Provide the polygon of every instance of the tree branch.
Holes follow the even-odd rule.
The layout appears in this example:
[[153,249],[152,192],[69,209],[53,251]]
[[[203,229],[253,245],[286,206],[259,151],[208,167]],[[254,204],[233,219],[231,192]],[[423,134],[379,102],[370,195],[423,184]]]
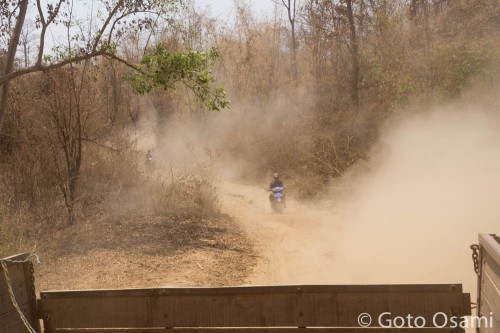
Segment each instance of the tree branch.
[[76,62],[87,60],[93,58],[100,56],[108,55],[105,50],[98,50],[98,51],[83,55],[69,58],[58,63],[53,64],[49,65],[36,64],[32,66],[13,71],[5,75],[0,77],[0,86],[4,84],[13,79],[23,75],[36,72],[50,70],[62,67],[71,63]]
[[119,57],[112,53],[106,52],[102,55],[108,59],[112,59],[124,64],[128,67],[139,73],[143,75],[149,75],[141,69],[135,65],[132,64],[126,60],[120,57]]
[[60,0],[55,9],[53,15],[49,17],[48,21],[45,21],[45,20],[41,6],[40,0],[37,0],[37,7],[40,18],[41,24],[42,22],[42,27],[40,35],[39,46],[39,50],[36,64],[41,66],[44,51],[45,37],[48,26],[54,21],[58,14],[60,9],[60,7],[64,0]]
[[116,18],[113,22],[111,26],[108,38],[108,44],[112,44],[111,43],[113,32],[117,23],[128,16],[138,14],[153,14],[158,15],[157,20],[159,19],[160,15],[160,14],[153,11],[147,10],[141,10],[139,11],[128,11],[126,12],[122,15]]
[[[28,7],[29,1],[27,0],[22,0],[19,4],[19,13],[14,29],[13,34],[9,42],[6,58],[4,66],[4,76],[8,75],[12,71],[14,67],[14,62],[18,44],[24,23]],[[7,101],[9,90],[9,86],[8,81],[0,81],[0,128],[1,130],[5,117],[6,109],[7,105]]]
[[103,148],[116,152],[120,152],[121,150],[116,148],[105,145],[98,142],[96,141],[98,140],[86,137],[81,137],[81,140],[84,141],[92,143],[102,148]]
[[122,6],[123,8],[124,1],[120,0],[109,14],[106,20],[96,36],[96,40],[95,40],[92,48],[92,52],[96,51],[99,43],[107,27],[114,16],[118,11]]

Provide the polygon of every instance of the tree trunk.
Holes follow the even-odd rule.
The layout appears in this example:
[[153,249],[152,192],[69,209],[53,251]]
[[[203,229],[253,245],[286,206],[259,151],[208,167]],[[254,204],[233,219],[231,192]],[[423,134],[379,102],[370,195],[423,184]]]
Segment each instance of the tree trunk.
[[296,35],[295,27],[296,17],[296,4],[297,0],[287,0],[286,4],[284,0],[281,1],[287,10],[288,17],[291,27],[291,39],[292,61],[292,72],[293,78],[296,83],[297,80],[297,68]]
[[296,82],[297,79],[297,61],[296,42],[295,24],[295,20],[294,18],[291,22],[292,45],[292,65],[293,77]]
[[356,106],[359,104],[359,71],[360,73],[359,64],[359,54],[357,37],[353,11],[352,4],[353,0],[346,0],[347,8],[347,12],[351,37],[351,46],[352,68],[352,73],[351,96],[352,100]]
[[[19,6],[19,14],[17,18],[15,27],[13,32],[10,38],[9,44],[6,56],[5,66],[2,74],[6,75],[13,71],[15,57],[20,37],[24,23],[28,6],[29,0],[21,0]],[[5,82],[1,87],[0,92],[0,133],[1,133],[3,125],[5,118],[9,88],[9,82]]]

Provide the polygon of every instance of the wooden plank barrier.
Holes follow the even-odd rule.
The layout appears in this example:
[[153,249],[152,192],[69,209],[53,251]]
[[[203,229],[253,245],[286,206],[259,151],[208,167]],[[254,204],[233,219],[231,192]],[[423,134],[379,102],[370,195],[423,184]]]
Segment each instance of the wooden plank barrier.
[[[185,333],[215,332],[219,333],[234,332],[266,332],[297,333],[306,330],[319,333],[340,332],[355,332],[361,329],[358,320],[359,314],[366,313],[372,316],[372,323],[362,332],[405,332],[410,330],[424,332],[459,332],[450,328],[436,329],[433,324],[433,317],[437,312],[459,317],[470,315],[470,295],[462,292],[462,286],[458,284],[446,285],[316,285],[218,288],[185,288],[59,291],[42,292],[39,312],[44,322],[46,332],[119,332],[123,333],[181,331]],[[378,316],[389,311],[388,319],[398,316],[421,316],[425,321],[425,327],[418,329],[410,328],[390,329],[379,326]],[[421,320],[417,325],[423,325]]]
[[84,333],[451,333],[462,332],[464,330],[447,328],[440,329],[434,328],[397,328],[393,329],[381,328],[299,328],[290,328],[277,327],[273,328],[186,328],[132,329],[88,329],[65,330],[59,332]]
[[[1,259],[7,264],[8,275],[15,299],[18,305],[31,326],[34,327],[36,320],[36,301],[34,291],[31,287],[31,275],[29,262],[14,262],[17,261],[24,261],[30,256],[26,253]],[[0,333],[15,333],[26,332],[26,328],[23,323],[19,314],[15,308],[8,289],[8,281],[6,280],[3,268],[0,265]]]
[[481,261],[479,278],[480,280],[478,288],[479,299],[478,310],[478,317],[491,318],[493,328],[486,325],[479,328],[479,332],[500,332],[500,238],[495,235],[481,234],[479,236],[479,244],[481,247]]

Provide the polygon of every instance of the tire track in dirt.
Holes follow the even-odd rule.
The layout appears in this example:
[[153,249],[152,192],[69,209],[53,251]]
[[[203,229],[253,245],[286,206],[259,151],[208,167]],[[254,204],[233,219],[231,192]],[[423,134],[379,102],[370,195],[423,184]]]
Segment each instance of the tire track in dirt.
[[454,219],[436,221],[433,212],[410,210],[406,206],[384,207],[375,195],[368,195],[370,199],[359,197],[352,202],[338,203],[336,208],[321,209],[321,202],[309,206],[288,198],[284,215],[271,214],[267,191],[256,187],[225,182],[221,192],[222,210],[232,216],[245,229],[259,254],[259,261],[247,281],[253,285],[304,284],[408,284],[463,283],[465,292],[471,292],[474,300],[476,277],[471,267],[469,244],[474,242],[477,233],[495,229],[491,222],[463,224],[458,228],[450,229],[450,224],[456,223]]
[[336,241],[339,237],[338,233],[333,233],[332,229],[341,230],[341,224],[338,218],[330,212],[314,209],[299,203],[288,197],[287,206],[283,215],[271,214],[267,191],[256,187],[231,183],[225,183],[222,189],[222,194],[221,198],[223,211],[235,218],[248,233],[255,245],[260,256],[253,274],[249,279],[254,285],[283,284],[305,284],[335,283],[335,277],[331,273],[335,263]]

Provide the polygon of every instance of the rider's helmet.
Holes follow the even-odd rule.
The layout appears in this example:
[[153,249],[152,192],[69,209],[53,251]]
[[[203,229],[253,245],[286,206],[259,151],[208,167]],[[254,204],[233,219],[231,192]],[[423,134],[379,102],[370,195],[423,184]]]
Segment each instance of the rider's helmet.
[[276,171],[273,175],[274,180],[275,179],[278,179],[279,177],[279,175]]

